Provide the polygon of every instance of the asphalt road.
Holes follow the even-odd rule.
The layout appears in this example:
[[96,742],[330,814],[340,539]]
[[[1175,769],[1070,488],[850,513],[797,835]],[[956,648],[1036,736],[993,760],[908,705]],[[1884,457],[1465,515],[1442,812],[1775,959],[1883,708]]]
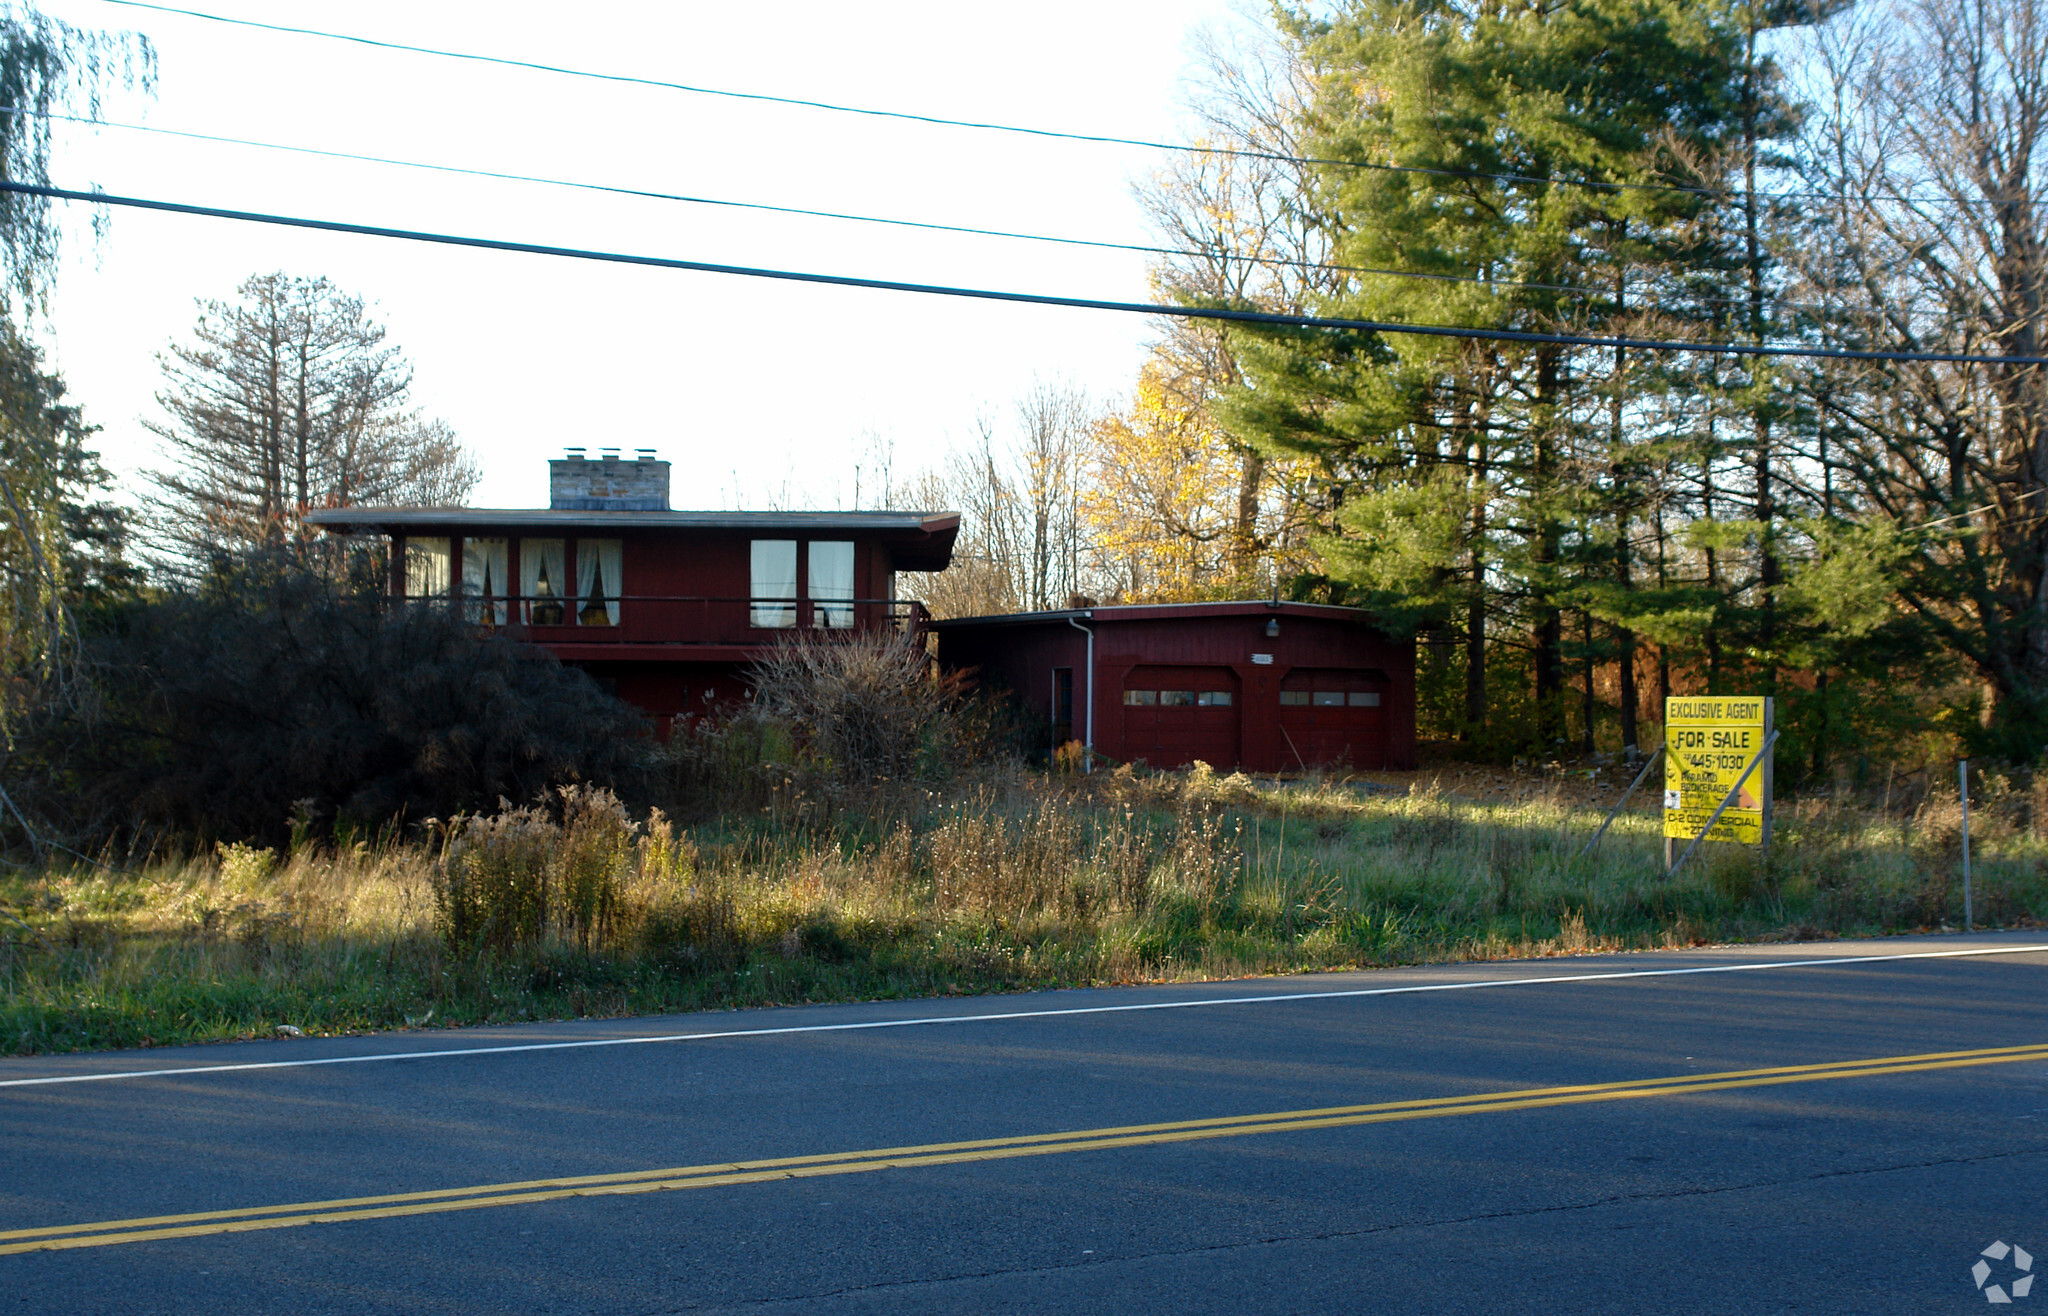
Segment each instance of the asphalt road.
[[[2037,933],[1594,957],[1225,983],[263,1043],[0,1061],[0,1312],[1303,1312],[1962,1312],[2048,1266],[2048,940]],[[1993,1260],[1982,1290],[1970,1267],[1995,1240],[2022,1246]]]

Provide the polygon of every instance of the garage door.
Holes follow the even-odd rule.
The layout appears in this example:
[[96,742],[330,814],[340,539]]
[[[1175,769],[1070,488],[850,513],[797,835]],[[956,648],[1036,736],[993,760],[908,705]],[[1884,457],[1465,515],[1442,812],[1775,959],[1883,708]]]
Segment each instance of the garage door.
[[1124,757],[1141,758],[1154,767],[1180,767],[1199,760],[1225,771],[1236,768],[1239,757],[1240,688],[1237,674],[1226,667],[1134,667],[1125,680],[1121,704]]
[[1281,681],[1280,711],[1284,756],[1300,766],[1381,769],[1386,765],[1386,711],[1384,705],[1389,682],[1384,672],[1372,669],[1296,668],[1286,674]]

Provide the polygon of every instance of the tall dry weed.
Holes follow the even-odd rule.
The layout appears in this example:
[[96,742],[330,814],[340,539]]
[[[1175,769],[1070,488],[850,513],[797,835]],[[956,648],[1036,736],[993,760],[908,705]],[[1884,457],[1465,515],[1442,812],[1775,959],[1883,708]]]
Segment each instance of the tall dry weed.
[[440,847],[432,870],[441,934],[451,950],[506,953],[554,938],[571,941],[586,954],[611,938],[623,888],[638,866],[637,829],[616,797],[602,787],[565,787],[555,793],[559,822],[545,805],[513,806],[505,800],[495,815],[459,815],[439,828]]

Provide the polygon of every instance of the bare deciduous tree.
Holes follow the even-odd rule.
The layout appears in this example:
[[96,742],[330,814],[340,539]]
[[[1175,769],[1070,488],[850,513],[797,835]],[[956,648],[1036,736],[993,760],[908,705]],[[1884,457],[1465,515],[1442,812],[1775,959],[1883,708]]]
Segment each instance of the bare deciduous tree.
[[2040,0],[1897,0],[1838,20],[1815,35],[1804,174],[1829,200],[1811,239],[1794,246],[1812,298],[1825,304],[1816,332],[1832,345],[1988,355],[1988,363],[1884,362],[1828,365],[1810,372],[1804,386],[1829,423],[1820,457],[1842,491],[1840,509],[1885,525],[1909,609],[1973,666],[1987,688],[1986,714],[2022,758],[2048,738],[2048,371],[1999,358],[2038,358],[2048,346],[2048,7]]
[[1081,389],[1065,381],[1041,381],[1015,404],[1015,435],[1007,442],[999,438],[993,417],[980,419],[974,445],[956,452],[944,470],[928,473],[908,490],[913,503],[958,509],[964,524],[951,569],[915,583],[922,601],[941,617],[1058,608],[1097,587],[1094,557],[1080,505],[1091,430],[1096,418],[1093,403]]
[[[1244,306],[1293,313],[1305,311],[1314,294],[1335,288],[1339,277],[1327,268],[1330,241],[1299,202],[1312,185],[1302,159],[1302,110],[1308,98],[1304,72],[1294,51],[1268,30],[1208,29],[1198,35],[1198,76],[1191,86],[1188,107],[1200,125],[1197,151],[1178,154],[1136,190],[1140,204],[1161,236],[1186,254],[1159,258],[1152,267],[1153,284],[1164,298],[1185,303]],[[1242,372],[1221,328],[1209,322],[1175,318],[1158,321],[1160,340],[1154,352],[1169,393],[1190,411],[1207,411],[1219,391],[1243,384]],[[1236,577],[1251,581],[1297,519],[1291,488],[1269,486],[1268,458],[1249,445],[1239,443],[1232,554]]]

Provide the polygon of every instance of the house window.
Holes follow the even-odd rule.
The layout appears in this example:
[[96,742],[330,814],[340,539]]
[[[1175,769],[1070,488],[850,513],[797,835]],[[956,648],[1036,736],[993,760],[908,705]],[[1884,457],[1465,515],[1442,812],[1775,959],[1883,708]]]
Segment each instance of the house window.
[[813,603],[813,625],[825,629],[849,629],[854,625],[855,571],[854,545],[852,541],[810,541],[808,557],[808,578],[809,596]]
[[615,539],[582,539],[577,541],[578,610],[577,623],[584,626],[616,626],[619,621],[622,542]]
[[508,620],[506,597],[510,592],[507,577],[507,541],[503,538],[466,538],[463,542],[462,591],[466,601],[465,612],[470,621],[489,626],[503,626]]
[[451,590],[451,541],[444,537],[406,537],[404,554],[407,598],[448,598]]
[[524,599],[527,619],[532,626],[562,626],[566,616],[564,607],[566,567],[565,541],[560,539],[522,539],[520,546],[521,592]]
[[796,540],[753,540],[751,544],[750,625],[757,628],[781,629],[794,627],[796,622]]

